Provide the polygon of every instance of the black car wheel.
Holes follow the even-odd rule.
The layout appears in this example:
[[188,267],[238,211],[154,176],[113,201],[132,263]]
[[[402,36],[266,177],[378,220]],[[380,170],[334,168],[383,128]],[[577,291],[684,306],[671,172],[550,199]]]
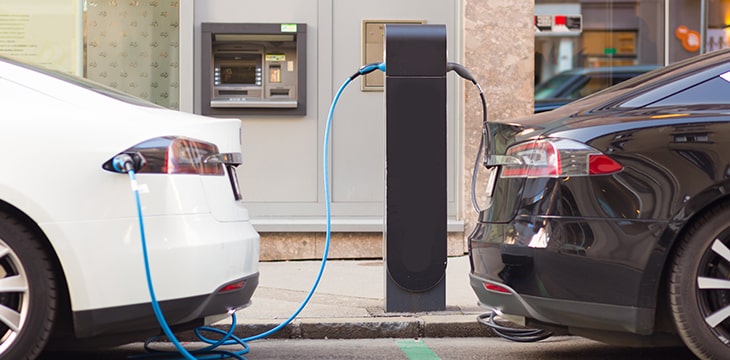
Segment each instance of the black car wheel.
[[708,212],[700,220],[693,224],[679,245],[674,260],[669,284],[671,307],[674,321],[686,345],[699,357],[705,359],[726,359],[730,353],[730,205],[725,205]]
[[37,357],[48,339],[55,316],[56,302],[56,288],[54,275],[47,254],[43,249],[39,240],[29,229],[10,217],[0,214],[0,359],[33,359]]

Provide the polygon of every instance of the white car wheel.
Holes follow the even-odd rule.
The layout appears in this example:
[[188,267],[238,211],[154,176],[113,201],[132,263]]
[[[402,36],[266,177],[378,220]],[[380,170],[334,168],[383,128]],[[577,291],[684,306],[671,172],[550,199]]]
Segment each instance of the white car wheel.
[[0,215],[0,359],[33,359],[37,357],[48,339],[55,316],[56,304],[56,283],[47,253],[34,233],[27,227],[7,215]]

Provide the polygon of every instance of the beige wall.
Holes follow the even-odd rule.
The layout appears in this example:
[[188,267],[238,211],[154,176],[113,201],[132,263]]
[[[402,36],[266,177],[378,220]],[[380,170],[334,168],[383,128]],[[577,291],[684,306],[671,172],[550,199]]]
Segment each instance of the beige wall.
[[[474,75],[484,90],[488,109],[488,121],[512,118],[531,114],[533,110],[534,48],[534,30],[533,26],[534,0],[463,0],[464,18],[463,22],[464,56],[464,64]],[[477,218],[471,202],[471,187],[473,163],[479,146],[482,121],[482,107],[480,97],[471,85],[466,85],[464,112],[464,153],[463,212],[465,224],[465,241]],[[482,170],[479,174],[476,194],[483,193],[489,172]],[[485,203],[481,197],[480,207]]]
[[[528,115],[533,111],[534,47],[534,30],[533,26],[534,0],[462,0],[462,14],[463,64],[474,74],[484,90],[487,101],[489,120],[505,119]],[[461,215],[465,223],[465,233],[449,233],[448,252],[449,256],[462,255],[468,251],[466,240],[477,218],[471,200],[471,178],[474,160],[479,145],[482,121],[482,111],[480,97],[471,84],[465,82],[465,93],[463,136],[463,183]],[[262,233],[262,260],[283,259],[311,259],[321,256],[325,235],[318,233]],[[382,256],[382,233],[334,233],[329,256],[335,258],[374,258]],[[484,189],[488,173],[481,170],[477,189]]]

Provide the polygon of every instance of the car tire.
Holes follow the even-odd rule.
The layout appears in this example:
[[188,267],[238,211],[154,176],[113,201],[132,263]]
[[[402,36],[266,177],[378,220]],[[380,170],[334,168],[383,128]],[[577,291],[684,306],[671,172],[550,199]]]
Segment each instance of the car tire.
[[29,228],[6,214],[0,214],[0,359],[35,359],[42,350],[49,337],[56,313],[57,295],[57,287],[52,265],[48,255],[37,235]]
[[730,204],[726,204],[709,211],[691,226],[678,245],[673,260],[669,285],[671,310],[674,322],[685,344],[701,359],[726,359],[730,351]]

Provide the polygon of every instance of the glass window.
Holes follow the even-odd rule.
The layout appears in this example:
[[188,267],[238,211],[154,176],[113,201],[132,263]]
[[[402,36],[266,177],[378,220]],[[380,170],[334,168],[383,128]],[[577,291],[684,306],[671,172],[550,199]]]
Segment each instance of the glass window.
[[609,77],[605,76],[592,76],[587,78],[584,85],[572,91],[567,97],[573,99],[575,99],[586,96],[605,88],[609,87],[611,82]]
[[70,74],[81,75],[93,81],[168,108],[179,109],[180,104],[179,77],[179,0],[123,1],[95,0],[0,0],[1,7],[0,26],[4,29],[0,35],[0,54],[5,56]]
[[535,99],[537,100],[548,99],[556,97],[564,87],[566,83],[570,82],[573,77],[568,74],[561,74],[553,77],[548,80],[537,85],[535,92]]
[[81,0],[0,0],[0,54],[7,57],[71,74],[81,75],[82,71],[81,51],[82,47],[81,14]]
[[[730,0],[642,0],[636,1],[602,0],[535,0],[535,90],[541,90],[558,75],[570,71],[604,68],[604,72],[611,74],[633,67],[647,65],[665,66],[701,54],[730,46]],[[566,94],[566,98],[575,99],[591,93],[597,88],[613,85],[614,81],[605,81],[601,83],[588,82],[592,90],[582,90]],[[536,100],[543,93],[536,91]]]
[[87,0],[84,14],[85,24],[85,77],[124,92],[172,109],[179,109],[179,1],[141,1],[137,0],[125,1]]
[[130,95],[138,97],[168,108],[179,109],[179,0],[123,1],[97,0],[0,0],[2,11],[0,18],[0,54],[5,56],[70,74],[79,75]]
[[650,107],[665,106],[683,106],[706,105],[724,105],[730,108],[730,83],[725,79],[721,77],[716,77],[659,101],[649,105]]

